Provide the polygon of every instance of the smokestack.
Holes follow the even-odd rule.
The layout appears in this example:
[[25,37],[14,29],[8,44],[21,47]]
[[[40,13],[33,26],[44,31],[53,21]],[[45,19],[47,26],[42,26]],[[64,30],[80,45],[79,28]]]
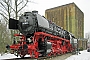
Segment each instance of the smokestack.
[[34,11],[36,10],[32,11],[32,13],[38,13],[38,11]]

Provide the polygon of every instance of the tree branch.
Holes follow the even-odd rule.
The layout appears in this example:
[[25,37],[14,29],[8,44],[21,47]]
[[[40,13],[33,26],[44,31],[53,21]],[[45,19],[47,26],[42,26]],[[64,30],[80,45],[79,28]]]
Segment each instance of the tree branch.
[[4,21],[9,22],[7,20],[9,19],[3,14],[1,12],[0,15],[4,17],[6,20]]
[[3,5],[0,1],[0,3],[2,6],[2,8],[3,6],[5,10],[8,11],[4,4]]
[[27,0],[25,5],[20,9],[16,12],[18,13],[20,11],[27,5],[28,1],[29,0]]
[[13,7],[9,5],[11,9],[15,12],[15,8],[14,10]]
[[17,6],[21,4],[23,1],[23,0],[21,2],[17,4]]
[[8,16],[5,11],[1,10],[1,12],[5,14],[7,16]]

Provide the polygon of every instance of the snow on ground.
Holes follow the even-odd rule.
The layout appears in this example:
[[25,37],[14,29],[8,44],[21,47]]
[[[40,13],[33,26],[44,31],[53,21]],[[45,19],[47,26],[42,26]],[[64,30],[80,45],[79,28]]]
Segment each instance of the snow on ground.
[[13,54],[9,54],[11,53],[7,54],[6,53],[1,56],[0,54],[0,60],[5,59],[17,58],[21,58],[16,56]]
[[[8,55],[7,53],[3,54],[2,57],[0,53],[0,60],[7,59],[16,58],[20,58],[20,56],[18,56],[18,57],[13,54],[8,53]],[[27,57],[31,57],[28,55],[24,56]]]
[[87,50],[80,51],[81,54],[75,55],[73,55],[69,57],[66,59],[64,60],[90,60],[90,52],[87,52]]
[[[90,52],[87,52],[87,50],[80,51],[81,54],[75,55],[73,55],[69,57],[66,59],[64,60],[90,60]],[[17,58],[21,58],[16,56],[13,54],[9,54],[11,53],[7,54],[5,53],[4,55],[3,53],[2,57],[0,53],[0,60],[6,59]],[[25,57],[30,57],[30,55],[26,55]]]

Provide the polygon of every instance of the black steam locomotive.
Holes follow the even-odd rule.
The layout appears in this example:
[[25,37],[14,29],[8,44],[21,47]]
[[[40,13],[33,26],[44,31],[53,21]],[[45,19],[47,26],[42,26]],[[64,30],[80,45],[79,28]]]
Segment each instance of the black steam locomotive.
[[21,31],[19,32],[23,34],[22,35],[18,34],[15,34],[15,36],[21,36],[20,40],[18,44],[15,43],[15,40],[14,42],[11,46],[7,46],[7,48],[9,48],[15,52],[22,57],[23,57],[27,54],[31,55],[29,56],[35,56],[33,57],[37,58],[41,55],[44,56],[48,55],[49,56],[59,54],[65,53],[73,50],[73,48],[70,42],[75,38],[71,33],[63,29],[59,26],[58,26],[54,23],[52,21],[48,20],[44,17],[40,15],[39,15],[37,11],[33,11],[31,12],[26,12],[18,18],[20,19],[18,20],[17,20],[10,18],[9,21],[9,29],[15,29]]
[[70,37],[69,32],[63,29],[59,26],[58,26],[54,23],[48,20],[44,17],[43,17],[36,12],[38,11],[34,11],[30,12],[25,12],[23,16],[22,14],[19,19],[19,20],[10,19],[9,22],[10,22],[9,27],[11,29],[17,29],[23,34],[26,36],[30,36],[29,37],[34,35],[35,32],[44,32],[57,36],[70,40]]

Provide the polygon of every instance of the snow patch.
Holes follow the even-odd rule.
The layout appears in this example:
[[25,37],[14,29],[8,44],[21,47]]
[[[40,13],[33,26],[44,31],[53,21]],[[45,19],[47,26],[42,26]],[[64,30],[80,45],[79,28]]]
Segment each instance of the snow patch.
[[90,52],[87,52],[87,50],[80,51],[81,54],[75,55],[73,55],[69,57],[66,59],[64,60],[90,60]]
[[[87,52],[87,50],[80,51],[81,54],[75,55],[73,55],[69,57],[66,59],[64,60],[90,60],[90,52]],[[0,53],[0,60],[6,59],[19,58],[21,57],[19,55],[18,57],[13,54],[8,53],[8,55],[6,52],[4,55],[3,53],[2,57]],[[26,55],[25,57],[30,57],[30,55]]]
[[[21,58],[19,55],[18,57],[13,54],[8,53],[8,55],[6,52],[4,55],[3,53],[2,57],[0,53],[0,60],[7,59],[17,58]],[[25,57],[30,57],[30,55],[26,55]]]

